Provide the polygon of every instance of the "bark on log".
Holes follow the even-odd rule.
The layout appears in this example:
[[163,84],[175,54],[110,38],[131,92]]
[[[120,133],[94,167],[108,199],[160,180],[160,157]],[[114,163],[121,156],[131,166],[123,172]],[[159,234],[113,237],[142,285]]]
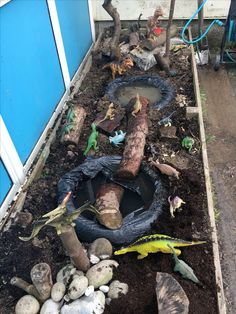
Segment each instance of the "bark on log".
[[30,272],[32,282],[39,293],[43,301],[48,300],[46,299],[50,298],[51,293],[51,289],[53,285],[50,266],[46,263],[38,263],[40,264],[36,264],[31,270],[31,274]]
[[100,223],[110,229],[117,229],[121,227],[122,223],[122,216],[119,210],[121,200],[123,195],[124,189],[120,186],[112,183],[108,183],[101,186],[97,194],[95,206],[100,213],[98,219]]
[[141,111],[136,114],[135,118],[131,113],[133,110],[133,106],[136,102],[136,98],[132,98],[129,103],[127,109],[128,115],[129,113],[128,127],[125,146],[122,160],[115,175],[119,178],[129,180],[134,178],[137,174],[139,170],[142,160],[144,152],[144,149],[146,141],[146,136],[148,132],[147,107],[149,102],[147,98],[140,96],[140,101],[142,105]]
[[66,124],[62,130],[62,133],[61,142],[78,145],[81,132],[86,115],[86,112],[83,107],[79,106],[75,106],[72,110],[73,110],[73,120],[72,122],[68,122],[68,132],[66,128],[67,126]]
[[81,243],[78,238],[76,233],[74,229],[75,228],[70,225],[65,225],[67,226],[63,226],[62,231],[61,229],[62,232],[59,236],[62,242],[64,248],[71,259],[76,268],[83,271],[87,271],[88,270],[90,266],[90,262],[85,252]]
[[119,42],[121,30],[121,26],[120,17],[118,12],[116,8],[114,8],[111,2],[113,1],[111,0],[104,0],[103,7],[112,18],[114,22],[114,31],[110,47],[111,52],[110,56],[112,57],[110,58],[114,58],[120,55],[120,53],[116,50],[119,50]]

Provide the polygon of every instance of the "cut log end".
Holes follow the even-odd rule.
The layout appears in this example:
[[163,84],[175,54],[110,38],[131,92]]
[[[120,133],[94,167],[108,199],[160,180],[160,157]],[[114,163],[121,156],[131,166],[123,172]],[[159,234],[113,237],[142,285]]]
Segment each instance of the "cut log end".
[[123,194],[124,190],[121,186],[111,183],[102,185],[97,194],[96,202],[95,206],[100,213],[98,219],[101,224],[110,229],[118,229],[121,227],[122,223],[122,216],[119,209],[120,204]]

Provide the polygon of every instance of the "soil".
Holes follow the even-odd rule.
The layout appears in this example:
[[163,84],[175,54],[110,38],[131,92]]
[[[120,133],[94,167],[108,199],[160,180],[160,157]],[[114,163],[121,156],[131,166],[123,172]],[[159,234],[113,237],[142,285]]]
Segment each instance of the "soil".
[[[199,130],[197,120],[185,120],[185,106],[195,106],[190,62],[186,51],[182,50],[172,56],[172,67],[177,69],[178,73],[176,77],[169,78],[156,67],[144,72],[135,67],[124,75],[159,75],[170,81],[182,101],[173,100],[171,105],[159,112],[150,108],[149,113],[149,133],[147,139],[144,158],[154,157],[175,167],[181,172],[180,179],[169,179],[162,175],[170,195],[179,195],[186,203],[181,212],[176,213],[176,219],[170,219],[168,201],[163,209],[163,213],[153,225],[151,233],[160,233],[187,240],[207,240],[206,244],[182,249],[181,258],[193,268],[203,285],[197,285],[181,278],[179,274],[173,272],[173,260],[169,254],[151,254],[143,260],[137,260],[136,253],[128,254],[113,258],[121,264],[114,272],[114,278],[127,283],[130,287],[127,295],[111,302],[105,309],[105,314],[133,314],[150,314],[157,313],[157,304],[155,292],[155,275],[157,271],[171,273],[183,287],[190,301],[190,314],[217,314],[217,302],[216,298],[217,288],[215,282],[212,247],[208,220],[206,196],[199,138]],[[86,146],[87,139],[91,131],[90,126],[98,113],[107,107],[107,100],[103,97],[106,86],[111,80],[111,73],[107,70],[101,71],[104,60],[94,61],[91,69],[84,80],[80,89],[74,96],[73,102],[82,105],[87,112],[87,116],[78,147],[62,145],[58,137],[51,147],[51,151],[41,176],[29,188],[23,210],[28,210],[36,219],[57,206],[57,183],[62,175],[82,163],[84,159],[83,152]],[[36,241],[24,242],[20,241],[17,237],[29,235],[32,227],[24,228],[15,221],[10,229],[1,235],[0,252],[1,295],[0,300],[1,314],[14,313],[14,306],[19,298],[26,293],[10,285],[10,280],[14,275],[30,281],[30,270],[36,263],[47,262],[52,268],[53,279],[60,268],[66,265],[69,261],[54,230],[46,228],[41,231]],[[177,111],[172,117],[177,130],[175,139],[160,139],[158,120],[175,110]],[[122,147],[114,147],[109,144],[106,135],[99,135],[98,143],[99,149],[95,156],[122,154]],[[182,137],[189,135],[195,139],[194,147],[190,153],[181,147]],[[119,129],[125,130],[127,122],[124,118]]]

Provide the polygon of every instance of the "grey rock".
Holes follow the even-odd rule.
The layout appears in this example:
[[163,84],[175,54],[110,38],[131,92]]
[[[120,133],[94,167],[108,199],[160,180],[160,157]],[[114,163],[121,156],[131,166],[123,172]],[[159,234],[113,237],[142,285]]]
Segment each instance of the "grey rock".
[[97,238],[90,246],[88,252],[89,256],[91,256],[93,255],[101,259],[101,257],[106,256],[109,258],[112,256],[112,251],[113,253],[112,247],[112,243],[111,245],[110,241],[105,238]]
[[64,305],[61,309],[61,314],[101,314],[104,312],[105,308],[105,296],[101,291],[97,291],[88,296],[84,296],[78,300],[75,301],[67,305]]
[[67,264],[69,265],[64,266],[58,273],[56,277],[56,281],[59,282],[61,282],[65,284],[66,285],[69,281],[72,275],[75,273],[76,269],[72,264]]
[[70,299],[75,300],[82,296],[85,292],[88,286],[88,281],[87,277],[83,276],[79,276],[81,277],[76,277],[71,283],[68,290],[68,295]]
[[115,299],[119,298],[122,293],[124,295],[128,293],[128,285],[117,280],[116,280],[112,282],[109,287],[108,298]]
[[189,311],[189,301],[182,287],[172,275],[165,273],[157,272],[156,279],[157,284],[156,285],[156,291],[158,307],[158,314],[187,314]]
[[60,312],[60,303],[56,302],[55,302],[51,299],[49,299],[45,301],[40,311],[40,314],[59,314]]
[[53,301],[57,302],[61,301],[61,300],[64,296],[66,288],[67,287],[63,284],[65,283],[60,282],[56,282],[53,286],[51,292],[51,297]]
[[112,279],[113,275],[113,267],[118,267],[119,264],[116,261],[112,260],[104,260],[93,266],[87,271],[86,275],[87,279],[88,277],[89,285],[93,285],[95,288],[95,289],[101,286],[101,285],[105,285]]
[[[18,300],[18,301],[15,308],[15,314],[37,314],[40,308],[40,307],[39,303],[37,299],[31,295],[26,295],[24,296]],[[105,300],[104,301],[105,303]]]

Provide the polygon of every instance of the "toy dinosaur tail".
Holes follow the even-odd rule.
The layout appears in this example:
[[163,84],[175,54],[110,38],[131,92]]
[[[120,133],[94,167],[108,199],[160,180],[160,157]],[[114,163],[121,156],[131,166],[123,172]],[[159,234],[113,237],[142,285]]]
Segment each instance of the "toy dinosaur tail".
[[182,241],[184,242],[176,242],[171,245],[174,247],[181,247],[190,246],[204,244],[207,242],[205,241],[194,241],[196,242],[192,241],[194,242],[186,241]]
[[119,250],[118,250],[114,252],[114,255],[119,255],[126,254],[128,252],[133,251],[129,248],[124,248]]
[[102,67],[102,70],[110,67],[110,63],[107,64]]

